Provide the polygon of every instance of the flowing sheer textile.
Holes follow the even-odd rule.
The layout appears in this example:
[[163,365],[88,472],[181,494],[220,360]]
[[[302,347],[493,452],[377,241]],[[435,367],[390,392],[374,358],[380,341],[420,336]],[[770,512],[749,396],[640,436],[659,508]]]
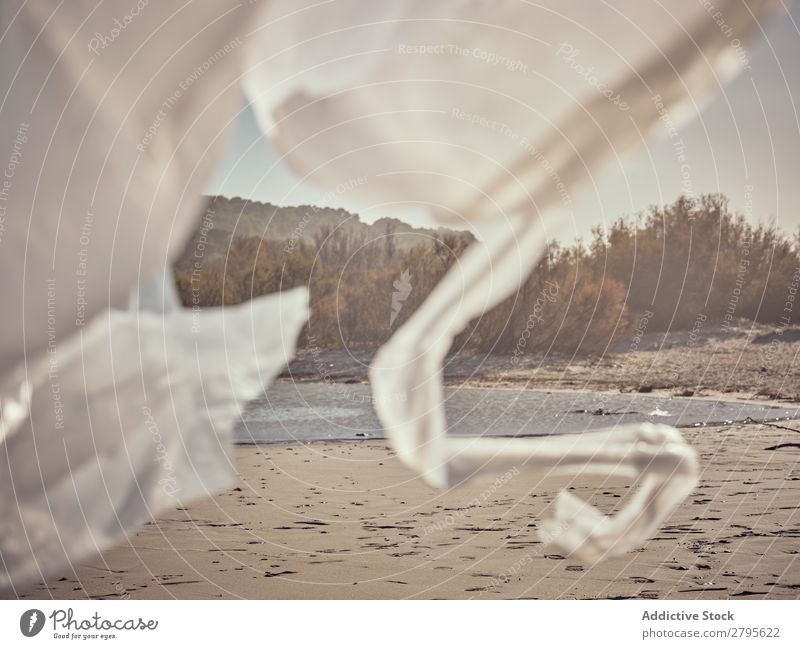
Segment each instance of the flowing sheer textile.
[[[328,188],[362,177],[346,195],[354,204],[392,211],[420,205],[443,222],[472,226],[481,238],[380,352],[371,373],[379,416],[399,457],[437,487],[518,465],[541,471],[620,473],[643,483],[625,509],[611,519],[572,497],[561,495],[554,521],[543,523],[541,532],[563,552],[592,559],[641,545],[696,481],[696,458],[675,429],[648,426],[541,440],[448,439],[442,403],[441,363],[455,335],[467,322],[515,292],[543,253],[547,222],[569,216],[572,195],[608,161],[689,118],[741,65],[731,41],[752,36],[771,3],[734,1],[661,3],[631,0],[608,2],[366,2],[156,3],[2,3],[0,133],[15,166],[2,189],[0,387],[3,500],[0,511],[0,588],[14,588],[55,573],[117,541],[164,508],[223,487],[234,474],[227,454],[232,423],[244,401],[257,395],[291,356],[308,307],[304,288],[217,310],[169,309],[168,269],[197,225],[202,190],[215,166],[244,88],[265,131],[288,165],[309,181]],[[135,310],[125,310],[131,293],[140,295]]]
[[[454,338],[470,321],[515,292],[544,253],[547,221],[570,217],[571,195],[604,165],[642,142],[647,135],[668,137],[742,66],[735,44],[758,30],[757,18],[770,8],[770,2],[665,3],[624,0],[606,3],[564,2],[470,2],[454,11],[452,2],[400,2],[390,16],[380,3],[336,3],[299,11],[295,2],[272,2],[267,21],[273,37],[256,39],[245,84],[265,131],[284,153],[284,161],[303,177],[328,186],[352,186],[351,179],[362,179],[347,196],[388,211],[411,202],[423,205],[445,223],[470,224],[482,239],[463,255],[412,317],[379,352],[370,373],[377,412],[399,457],[437,487],[451,486],[482,473],[496,474],[516,465],[541,472],[596,472],[641,478],[641,488],[622,511],[610,518],[566,492],[561,492],[553,519],[540,526],[540,536],[558,551],[590,561],[641,546],[691,490],[697,481],[697,457],[675,428],[641,425],[606,432],[535,440],[447,437],[441,367]],[[287,99],[276,99],[275,88],[294,87]]]
[[[173,308],[167,268],[196,230],[205,199],[200,195],[221,153],[229,126],[242,99],[239,87],[248,30],[258,7],[239,8],[233,3],[146,3],[36,2],[3,2],[0,49],[2,155],[14,154],[14,166],[0,204],[5,207],[0,238],[0,266],[3,278],[0,318],[0,443],[3,447],[0,474],[0,589],[14,589],[54,575],[118,542],[161,511],[230,486],[236,473],[229,457],[233,424],[243,403],[256,397],[292,356],[299,331],[308,314],[305,287],[226,308]],[[199,269],[206,261],[202,246],[190,251]]]

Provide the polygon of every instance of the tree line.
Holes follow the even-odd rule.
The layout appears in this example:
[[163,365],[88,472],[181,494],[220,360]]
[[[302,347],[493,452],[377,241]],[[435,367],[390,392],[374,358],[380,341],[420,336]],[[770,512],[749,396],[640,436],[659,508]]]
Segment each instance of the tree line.
[[[691,330],[699,322],[726,327],[744,318],[781,327],[790,324],[800,277],[800,241],[766,224],[753,224],[730,209],[726,197],[715,194],[695,198],[681,197],[670,205],[653,207],[633,218],[621,218],[606,228],[595,228],[590,239],[565,246],[554,241],[520,290],[474,322],[455,340],[454,351],[510,353],[514,359],[526,354],[561,353],[599,353],[637,339],[645,322],[648,332]],[[415,246],[397,246],[390,224],[382,237],[334,226],[321,227],[311,240],[272,240],[256,235],[238,236],[230,232],[205,232],[203,252],[199,262],[197,235],[175,267],[176,284],[185,306],[234,304],[264,294],[303,285],[311,291],[311,318],[303,334],[323,349],[378,346],[405,322],[471,243],[470,235],[446,234]]]

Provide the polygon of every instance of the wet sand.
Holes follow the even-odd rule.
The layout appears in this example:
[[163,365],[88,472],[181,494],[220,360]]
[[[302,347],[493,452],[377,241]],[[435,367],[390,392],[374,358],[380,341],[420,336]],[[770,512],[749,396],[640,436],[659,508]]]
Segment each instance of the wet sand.
[[225,493],[172,512],[151,523],[124,545],[46,585],[33,587],[21,595],[27,598],[540,598],[753,598],[800,598],[800,466],[800,422],[789,422],[781,426],[741,425],[683,431],[700,454],[703,472],[699,486],[646,546],[623,557],[591,566],[550,554],[536,538],[534,529],[562,487],[610,512],[631,489],[624,481],[590,477],[544,479],[521,468],[499,483],[483,482],[443,492],[432,490],[399,463],[382,441],[332,442],[236,447],[239,485]]

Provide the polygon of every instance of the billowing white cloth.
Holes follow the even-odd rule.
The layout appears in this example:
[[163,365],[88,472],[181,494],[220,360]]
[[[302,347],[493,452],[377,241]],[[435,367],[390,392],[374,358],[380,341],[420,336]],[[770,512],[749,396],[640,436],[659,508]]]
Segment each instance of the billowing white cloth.
[[[307,293],[302,288],[225,309],[210,309],[198,315],[184,308],[167,313],[110,311],[95,318],[84,330],[17,374],[6,376],[2,386],[24,386],[13,402],[13,410],[31,413],[2,423],[4,459],[0,487],[4,495],[0,525],[4,584],[17,586],[62,570],[119,542],[159,512],[201,496],[209,496],[230,485],[235,469],[227,453],[232,443],[232,426],[243,404],[256,397],[285,363],[306,316]],[[10,405],[4,400],[4,417]]]
[[244,400],[252,398],[290,356],[307,308],[304,289],[218,311],[121,311],[137,288],[161,276],[197,225],[202,189],[219,158],[243,86],[284,161],[310,181],[329,188],[359,177],[346,199],[391,210],[408,204],[421,205],[444,221],[474,226],[483,237],[380,353],[371,372],[379,415],[400,458],[439,487],[520,463],[539,470],[598,471],[644,477],[641,490],[613,520],[565,496],[545,534],[564,551],[592,559],[641,544],[694,484],[696,460],[676,430],[645,427],[549,440],[448,440],[442,406],[441,362],[454,336],[468,321],[515,291],[542,254],[546,220],[568,215],[570,195],[606,161],[638,144],[660,122],[678,124],[738,69],[731,33],[740,40],[751,34],[770,3],[716,0],[724,30],[705,4],[620,0],[589,6],[582,2],[363,2],[161,3],[139,2],[2,3],[0,163],[11,156],[0,190],[0,270],[4,279],[0,315],[0,442],[6,460],[0,464],[0,588],[13,588],[47,576],[116,541],[166,506],[221,487],[233,473],[226,453],[232,421]]
[[[674,428],[648,425],[546,440],[463,439],[446,437],[441,366],[455,336],[472,320],[516,291],[544,253],[547,220],[570,217],[571,194],[590,181],[606,161],[624,154],[661,126],[662,138],[678,127],[742,66],[735,44],[750,36],[773,3],[731,1],[666,3],[632,0],[588,4],[579,1],[462,3],[454,12],[453,3],[423,0],[398,4],[390,14],[380,3],[337,3],[300,10],[295,2],[272,2],[267,25],[281,27],[255,43],[245,87],[260,114],[262,126],[284,153],[284,161],[303,177],[324,185],[352,187],[346,197],[389,212],[397,205],[422,204],[446,223],[471,224],[483,239],[465,254],[410,319],[379,352],[370,371],[377,412],[399,457],[437,487],[450,486],[482,473],[497,473],[517,465],[544,472],[599,472],[643,479],[640,491],[613,519],[563,491],[552,519],[541,526],[540,535],[558,551],[591,561],[642,545],[696,484],[697,456]],[[273,92],[289,83],[296,89],[285,101]],[[356,4],[360,11],[341,11]]]
[[[1,116],[0,265],[2,276],[0,320],[0,590],[12,590],[63,571],[117,542],[166,508],[214,493],[232,482],[236,473],[228,456],[232,428],[241,406],[258,395],[292,356],[299,331],[308,314],[305,288],[222,309],[171,310],[164,272],[197,227],[204,200],[201,193],[212,172],[241,99],[239,84],[246,39],[257,5],[240,8],[233,3],[184,4],[133,2],[0,3]],[[199,270],[206,261],[202,244],[191,252]],[[126,311],[131,294],[143,296],[139,311]]]

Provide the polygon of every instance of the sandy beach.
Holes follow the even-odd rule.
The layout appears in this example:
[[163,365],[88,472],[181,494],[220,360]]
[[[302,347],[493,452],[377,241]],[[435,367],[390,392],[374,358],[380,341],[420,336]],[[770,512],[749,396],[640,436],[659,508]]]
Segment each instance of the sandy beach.
[[698,487],[646,546],[625,556],[590,566],[552,554],[536,539],[535,528],[562,487],[610,512],[631,488],[623,481],[589,477],[543,479],[522,467],[497,481],[479,482],[444,492],[434,491],[401,465],[382,441],[238,446],[235,453],[240,474],[236,488],[170,513],[149,524],[128,543],[67,574],[19,594],[25,598],[535,598],[800,598],[800,518],[797,507],[800,498],[800,424],[790,421],[779,426],[739,425],[683,431],[701,455],[702,475]]

